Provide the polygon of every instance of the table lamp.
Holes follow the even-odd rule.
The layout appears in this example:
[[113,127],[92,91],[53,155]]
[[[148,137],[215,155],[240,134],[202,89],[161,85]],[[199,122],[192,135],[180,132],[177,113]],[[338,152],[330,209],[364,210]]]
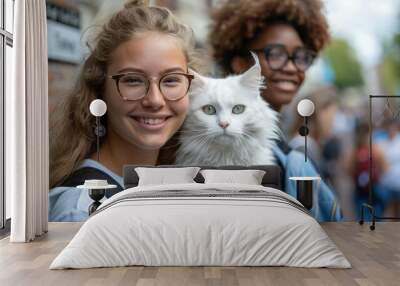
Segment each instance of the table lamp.
[[[297,199],[299,201],[310,211],[313,206],[313,182],[316,180],[320,180],[320,177],[308,177],[302,176],[304,177],[291,177],[288,179],[296,181]],[[304,124],[298,130],[300,135],[305,137],[305,162],[307,162],[307,135],[309,134],[308,123],[308,118],[314,113],[315,109],[315,105],[310,99],[304,99],[299,102],[297,106],[297,110],[300,115],[304,117]]]
[[[116,185],[112,185],[108,184],[107,180],[92,179],[88,180],[85,180],[84,184],[76,187],[83,189],[87,189],[90,198],[94,201],[89,207],[88,211],[89,215],[95,212],[100,205],[100,201],[104,196],[107,188],[108,189],[116,188]],[[100,117],[106,113],[107,109],[107,105],[103,100],[99,99],[94,99],[90,104],[89,109],[91,114],[96,117],[96,128],[95,126],[96,143],[97,161],[100,162],[100,137],[105,136],[106,130],[104,126],[100,122]]]

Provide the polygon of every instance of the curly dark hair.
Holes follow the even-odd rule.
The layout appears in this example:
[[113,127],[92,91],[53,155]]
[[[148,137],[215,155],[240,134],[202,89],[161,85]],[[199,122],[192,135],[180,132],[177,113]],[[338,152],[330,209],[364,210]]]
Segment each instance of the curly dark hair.
[[287,23],[294,27],[302,40],[307,47],[318,53],[330,39],[327,21],[322,11],[324,4],[319,0],[230,0],[224,2],[221,6],[215,9],[212,14],[213,21],[209,37],[213,50],[214,57],[217,62],[226,73],[232,72],[230,64],[233,57],[242,54],[250,42],[267,26],[276,23]]

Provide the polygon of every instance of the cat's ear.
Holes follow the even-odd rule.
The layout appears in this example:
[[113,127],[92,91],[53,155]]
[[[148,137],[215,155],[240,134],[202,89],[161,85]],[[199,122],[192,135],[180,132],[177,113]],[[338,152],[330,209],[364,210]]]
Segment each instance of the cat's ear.
[[193,75],[194,75],[194,77],[191,84],[191,88],[189,88],[193,91],[197,89],[200,89],[204,87],[206,83],[206,78],[198,73],[191,69],[189,69],[189,73]]
[[245,86],[251,88],[256,88],[258,89],[265,88],[264,82],[264,78],[261,73],[261,68],[258,57],[254,52],[250,52],[255,62],[255,64],[251,67],[244,73],[241,76],[240,82]]

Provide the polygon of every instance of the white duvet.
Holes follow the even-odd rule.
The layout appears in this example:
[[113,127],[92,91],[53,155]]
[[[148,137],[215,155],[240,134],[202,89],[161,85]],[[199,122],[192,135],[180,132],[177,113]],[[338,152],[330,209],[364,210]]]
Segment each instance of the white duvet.
[[271,188],[252,185],[224,184],[194,184],[188,184],[136,187],[121,192],[107,200],[99,207],[98,211],[87,220],[72,240],[51,264],[49,269],[105,267],[136,265],[155,266],[279,266],[351,268],[350,264],[341,252],[330,239],[315,219],[311,217],[298,201],[281,191]]

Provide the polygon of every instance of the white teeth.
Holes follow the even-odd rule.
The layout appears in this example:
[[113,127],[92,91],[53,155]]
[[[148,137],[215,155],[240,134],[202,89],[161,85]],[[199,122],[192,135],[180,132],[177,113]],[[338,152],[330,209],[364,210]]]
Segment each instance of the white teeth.
[[278,85],[281,89],[288,90],[294,90],[298,87],[297,86],[294,82],[288,81],[278,81],[277,83],[277,87]]
[[167,118],[147,118],[141,117],[137,119],[139,120],[139,122],[143,123],[143,124],[154,125],[160,124],[164,122],[166,119]]
[[277,83],[284,84],[291,84],[295,85],[296,84],[292,81],[283,80],[281,81],[277,81]]

